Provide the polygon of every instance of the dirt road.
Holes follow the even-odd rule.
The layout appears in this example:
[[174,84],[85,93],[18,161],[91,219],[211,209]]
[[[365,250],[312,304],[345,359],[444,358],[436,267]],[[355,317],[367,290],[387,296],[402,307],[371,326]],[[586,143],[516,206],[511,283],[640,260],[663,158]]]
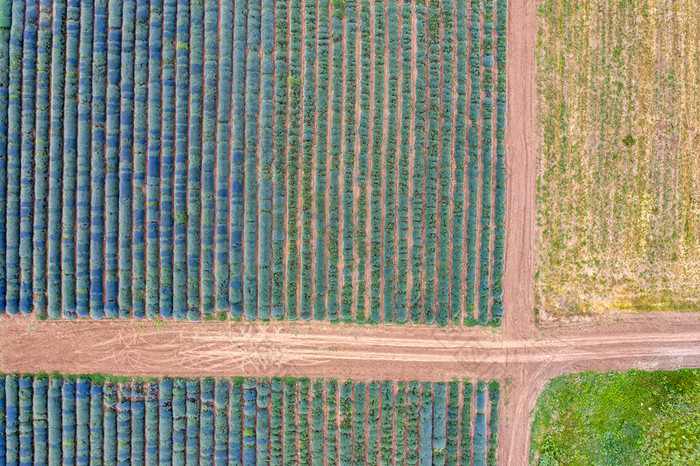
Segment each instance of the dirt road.
[[536,70],[535,51],[537,29],[536,0],[509,0],[507,37],[508,59],[506,66],[507,98],[507,122],[505,139],[507,180],[506,189],[506,256],[504,278],[504,329],[512,337],[529,337],[535,329],[533,310],[534,296],[534,265],[536,194],[537,132],[535,74]]

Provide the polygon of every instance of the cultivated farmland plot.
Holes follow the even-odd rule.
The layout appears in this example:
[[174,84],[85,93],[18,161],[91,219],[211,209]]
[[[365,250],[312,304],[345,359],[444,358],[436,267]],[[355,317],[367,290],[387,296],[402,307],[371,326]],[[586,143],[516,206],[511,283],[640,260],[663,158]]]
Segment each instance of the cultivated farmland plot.
[[28,464],[95,463],[114,464],[128,462],[151,464],[314,464],[393,464],[394,458],[397,464],[494,464],[497,444],[500,389],[498,383],[436,382],[341,382],[330,379],[163,379],[159,380],[115,379],[102,377],[7,375],[0,378],[0,462]]
[[0,314],[36,313],[39,318],[202,318],[273,319],[436,324],[499,324],[503,313],[502,290],[505,232],[505,126],[506,0],[359,1],[355,0],[282,1],[92,0],[1,0],[0,17],[0,213]]
[[621,310],[631,312],[700,310],[700,233],[700,139],[697,132],[700,119],[700,55],[698,51],[700,12],[697,1],[642,0],[631,2],[584,0],[562,3],[557,0],[539,0],[539,17],[537,57],[539,148],[537,171],[537,209],[535,306],[541,319]]

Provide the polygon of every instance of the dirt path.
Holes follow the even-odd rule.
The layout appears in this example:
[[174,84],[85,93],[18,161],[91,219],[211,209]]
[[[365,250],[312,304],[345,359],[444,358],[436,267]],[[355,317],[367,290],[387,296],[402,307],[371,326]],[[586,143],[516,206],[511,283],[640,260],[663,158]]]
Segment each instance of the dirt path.
[[[387,378],[433,380],[455,377],[489,378],[514,376],[510,366],[530,363],[569,364],[572,371],[583,370],[596,360],[603,370],[608,368],[606,361],[635,359],[652,364],[655,356],[685,357],[688,353],[700,359],[700,318],[693,314],[661,314],[656,319],[646,316],[630,316],[541,330],[536,339],[511,339],[499,332],[488,332],[481,328],[437,328],[421,325],[388,326],[380,327],[349,324],[301,323],[284,322],[259,324],[208,322],[195,323],[169,321],[160,327],[151,321],[95,321],[91,320],[38,322],[32,317],[17,316],[0,318],[0,371],[59,371],[68,373],[101,372],[122,375],[156,376],[161,375],[194,376],[203,374],[217,376],[240,374],[249,376],[296,375],[301,366],[306,377],[329,377],[367,379]],[[390,360],[393,364],[371,369],[374,362],[385,363]]]
[[537,148],[536,91],[535,84],[536,0],[509,0],[507,36],[508,58],[506,69],[507,94],[506,159],[507,182],[506,187],[506,264],[504,278],[504,307],[509,310],[517,309],[529,312],[518,312],[506,311],[504,315],[504,330],[510,336],[527,338],[535,329],[534,316],[532,312],[534,301],[534,264],[533,260],[535,216],[536,210],[535,195]]

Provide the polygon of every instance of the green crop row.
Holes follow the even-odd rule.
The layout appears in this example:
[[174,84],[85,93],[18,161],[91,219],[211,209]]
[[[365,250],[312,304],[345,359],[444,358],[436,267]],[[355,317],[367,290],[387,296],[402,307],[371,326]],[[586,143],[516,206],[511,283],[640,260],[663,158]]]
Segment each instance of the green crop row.
[[[195,320],[199,319],[200,295],[200,283],[201,267],[199,258],[201,249],[201,244],[200,228],[202,216],[201,185],[202,153],[202,147],[197,138],[202,132],[202,116],[203,92],[202,79],[204,58],[203,54],[204,28],[204,11],[202,2],[194,1],[190,3],[190,19],[189,90],[190,96],[187,171],[187,313],[188,319]],[[183,317],[178,313],[177,318]]]
[[[46,292],[47,288],[48,202],[49,151],[50,131],[50,111],[52,22],[51,5],[48,1],[42,1],[39,5],[39,18],[37,44],[36,97],[36,123],[34,164],[35,168],[34,179],[35,184],[33,222],[33,269],[32,273],[33,307],[37,315],[46,316],[47,297]],[[88,254],[83,247],[78,252],[81,267],[78,286],[84,285],[85,276],[89,277],[89,202],[78,206],[80,214],[79,223],[86,224],[87,228],[78,231],[80,245],[87,244]],[[81,52],[81,74],[85,72],[84,84],[79,92],[83,112],[89,112],[89,106],[82,99],[83,95],[90,95],[91,73],[91,66],[86,64],[82,58],[92,54],[91,40],[90,46]],[[81,159],[78,166],[78,177],[83,184],[87,184],[87,197],[89,198],[90,181],[89,176],[89,159],[90,155],[89,150],[80,154],[88,160]],[[80,119],[78,127],[84,130],[78,144],[80,148],[89,147],[89,124]],[[0,126],[6,127],[6,122],[0,122]],[[5,50],[0,53],[6,57]]]
[[442,100],[440,93],[440,85],[444,76],[441,67],[440,25],[443,21],[441,14],[440,2],[432,0],[429,4],[428,19],[428,75],[428,126],[426,150],[425,209],[425,241],[424,245],[425,267],[425,285],[423,310],[426,323],[434,324],[436,317],[435,303],[437,238],[439,222],[437,210],[440,168],[440,120]]
[[288,90],[287,141],[286,145],[287,171],[287,228],[285,233],[287,237],[286,290],[285,317],[290,320],[296,320],[298,316],[298,303],[297,299],[299,260],[298,253],[298,216],[299,172],[301,124],[300,116],[302,83],[301,70],[301,5],[299,0],[291,0],[289,7],[289,49]]
[[[261,23],[261,47],[262,51],[261,66],[261,80],[260,135],[259,168],[257,176],[259,181],[259,190],[258,195],[259,203],[258,222],[259,228],[257,282],[259,284],[257,301],[258,317],[265,320],[270,318],[271,312],[271,288],[270,284],[272,268],[273,178],[273,131],[275,76],[275,59],[274,55],[275,37],[274,0],[266,0],[262,2]],[[221,232],[227,232],[225,226]],[[226,310],[224,305],[221,310]],[[226,133],[223,127],[222,132]]]
[[316,86],[315,67],[317,58],[316,41],[316,19],[317,15],[315,2],[306,2],[304,9],[305,19],[304,47],[303,60],[304,64],[303,83],[303,110],[301,167],[302,171],[301,182],[301,224],[300,279],[300,293],[299,316],[301,320],[310,320],[312,315],[312,303],[313,283],[312,270],[313,266],[312,239],[313,199],[312,180],[313,176],[314,140],[314,135],[316,127],[315,112],[316,108],[315,97]]
[[493,211],[492,198],[493,188],[492,184],[493,176],[493,137],[492,133],[493,117],[493,100],[492,96],[493,88],[493,0],[483,0],[484,14],[482,49],[482,60],[483,70],[482,85],[484,96],[482,101],[481,122],[481,162],[482,168],[481,177],[482,183],[480,248],[479,257],[478,312],[478,323],[486,324],[489,318],[490,296],[491,244],[491,219]]
[[[423,298],[423,250],[425,242],[423,231],[423,221],[426,214],[425,206],[427,189],[425,184],[426,164],[426,117],[427,109],[426,92],[426,49],[427,45],[426,22],[427,9],[425,5],[417,2],[414,8],[416,27],[416,77],[414,85],[415,99],[413,124],[415,141],[413,145],[413,189],[411,194],[412,240],[410,269],[412,277],[412,286],[409,299],[410,318],[413,323],[419,323],[422,318]],[[433,146],[432,140],[429,146]]]
[[[375,108],[372,125],[371,158],[370,230],[370,280],[371,278],[369,321],[374,323],[381,322],[381,299],[382,239],[382,177],[382,156],[385,91],[384,86],[385,44],[383,39],[385,35],[384,16],[384,2],[374,1],[374,60],[373,64],[374,74],[374,102]],[[386,175],[387,185],[394,182],[394,177]]]
[[34,143],[35,111],[28,108],[30,102],[34,105],[36,74],[36,47],[37,29],[36,25],[38,13],[37,3],[34,1],[12,8],[12,26],[10,32],[10,78],[8,116],[7,183],[7,284],[7,303],[8,315],[31,312],[32,226],[29,212],[32,201],[31,184]]
[[344,142],[343,164],[342,209],[342,258],[344,266],[342,272],[342,287],[340,299],[340,318],[347,321],[353,318],[353,282],[352,275],[354,263],[353,249],[355,242],[354,219],[354,196],[353,191],[355,171],[354,165],[357,155],[355,151],[355,138],[356,112],[355,108],[356,88],[356,76],[357,70],[356,61],[357,21],[356,0],[347,0],[345,4],[345,48],[346,52],[345,63]]
[[408,246],[409,226],[409,170],[411,149],[410,145],[412,114],[412,82],[411,73],[407,72],[412,69],[412,10],[409,4],[403,4],[401,10],[401,68],[402,72],[401,87],[401,94],[400,151],[398,161],[398,223],[397,268],[396,297],[396,323],[405,323],[408,319],[408,277],[409,265],[408,260],[409,250]]
[[[133,284],[131,294],[133,314],[138,317],[143,317],[145,313],[145,201],[144,192],[146,176],[147,132],[147,111],[148,47],[148,3],[144,0],[137,0],[136,13],[134,63],[134,117],[132,168],[133,174],[132,216],[132,276]],[[98,257],[93,258],[93,242],[91,238],[90,255],[91,270],[90,279],[90,312],[93,316],[100,313],[100,299],[96,293],[93,300],[93,284],[100,286],[94,280],[92,271],[96,269]],[[101,85],[104,76],[94,73],[96,60],[99,56],[95,45],[93,52],[93,92],[97,85]],[[93,155],[96,150],[95,145],[95,130],[101,131],[100,127],[93,125]],[[94,105],[95,98],[93,95],[93,123],[96,117]],[[95,24],[97,25],[98,17],[96,7],[95,14]],[[95,180],[91,177],[94,186]],[[190,157],[195,158],[193,153]]]
[[[186,318],[188,305],[187,300],[187,257],[188,203],[187,199],[188,177],[188,137],[190,61],[189,49],[179,44],[189,44],[190,36],[190,15],[189,2],[182,0],[178,0],[176,8],[176,87],[175,144],[173,194],[173,235],[174,239],[173,254],[173,300],[172,311],[175,318],[179,320]],[[125,177],[124,182],[129,182]]]
[[366,289],[367,229],[367,183],[369,164],[370,138],[370,102],[371,82],[369,78],[376,64],[371,63],[369,59],[371,51],[370,22],[369,0],[361,0],[359,13],[360,51],[360,71],[359,102],[360,110],[356,135],[359,145],[359,151],[356,155],[357,161],[357,170],[355,178],[355,184],[359,189],[359,196],[357,196],[355,210],[356,222],[354,239],[356,244],[357,256],[357,285],[355,310],[356,314],[355,318],[357,322],[363,323],[367,321],[367,312],[365,300]]
[[[379,171],[379,178],[384,180],[384,195],[383,204],[388,207],[384,211],[383,226],[383,239],[379,238],[385,254],[379,259],[383,265],[383,278],[384,282],[382,307],[384,322],[391,323],[396,320],[396,271],[394,267],[394,252],[396,245],[396,199],[397,153],[398,145],[397,140],[399,76],[399,58],[398,54],[399,38],[399,26],[398,5],[397,1],[393,0],[387,4],[387,19],[385,28],[387,33],[388,55],[385,59],[388,66],[387,89],[387,128],[385,156],[385,172]],[[379,282],[380,270],[375,271],[373,265],[372,278],[373,282]],[[381,21],[383,17],[377,16],[377,21]],[[375,132],[375,145],[378,137]],[[373,240],[373,251],[376,247]],[[380,53],[375,49],[375,55]],[[379,7],[375,4],[375,10]]]
[[441,4],[441,21],[444,30],[442,41],[442,55],[443,59],[441,104],[442,114],[442,124],[440,129],[442,133],[439,176],[439,238],[437,258],[437,306],[437,321],[440,326],[445,326],[451,317],[450,306],[450,251],[451,201],[464,191],[451,192],[452,174],[451,162],[452,152],[453,125],[452,121],[453,107],[453,99],[452,84],[454,48],[453,40],[454,22],[454,7],[453,0],[443,0]]
[[246,62],[245,58],[246,48],[246,25],[247,19],[245,2],[236,2],[234,14],[232,78],[231,115],[231,127],[230,146],[231,154],[229,180],[230,185],[229,266],[229,304],[232,317],[237,318],[243,314],[243,248],[244,192],[245,131],[244,118],[234,118],[233,115],[245,115],[245,76]]
[[258,149],[258,131],[257,116],[259,112],[260,71],[261,15],[259,2],[253,2],[248,5],[247,14],[247,53],[245,79],[245,160],[244,193],[245,199],[243,221],[244,241],[243,293],[244,313],[245,317],[249,320],[257,318],[256,256],[258,228],[257,221],[257,163],[259,154]]
[[[146,236],[147,240],[146,253],[146,289],[145,301],[147,317],[153,318],[159,315],[160,280],[159,273],[159,204],[161,135],[162,79],[162,0],[150,2],[148,49],[148,131],[146,169]],[[202,241],[202,249],[207,248]]]
[[[118,244],[118,292],[117,305],[119,317],[124,318],[130,316],[132,305],[132,243],[131,239],[132,215],[132,193],[134,130],[134,108],[136,3],[132,0],[124,2],[122,13],[121,80],[121,92],[120,145],[118,169],[118,228],[117,232]],[[79,81],[79,137],[83,135],[83,141],[79,139],[78,162],[78,211],[77,258],[76,269],[78,299],[77,304],[78,315],[85,316],[89,311],[89,189],[89,155],[90,139],[88,122],[90,117],[90,83],[86,79],[85,86]],[[91,34],[89,21],[83,34],[83,22],[81,18],[81,65],[85,56],[85,62],[90,63],[91,45],[84,42],[82,38]],[[82,4],[82,15],[91,16],[88,8]],[[84,92],[83,87],[88,87]]]
[[159,314],[165,318],[170,318],[173,314],[173,186],[175,141],[175,128],[176,106],[182,105],[181,101],[176,102],[176,91],[175,87],[176,71],[175,63],[176,55],[176,0],[165,0],[163,4],[162,72],[162,137],[161,154],[159,231],[160,249],[159,257],[160,263],[160,290],[158,304]]
[[[12,18],[12,3],[3,3],[2,20],[0,31],[0,89],[3,89],[0,93],[0,154],[7,154],[8,146],[8,136],[9,114],[8,110],[9,95],[5,90],[9,88],[10,42]],[[7,309],[6,296],[7,282],[6,259],[7,225],[5,221],[0,221],[0,288],[0,309]],[[0,193],[6,193],[7,183],[7,157],[0,157]],[[0,194],[0,207],[3,213],[7,211],[7,197]],[[55,23],[61,24],[60,8],[56,13],[57,19]],[[44,280],[40,285],[46,285]]]
[[454,162],[455,166],[452,220],[452,236],[453,240],[452,261],[451,292],[450,302],[451,314],[451,320],[455,323],[461,322],[464,308],[464,301],[463,297],[464,283],[463,267],[465,260],[463,251],[464,245],[465,186],[465,166],[467,123],[467,89],[468,77],[467,72],[468,66],[467,57],[468,53],[467,0],[457,0],[455,21],[456,25],[456,89],[454,139]]
[[331,35],[331,61],[332,71],[331,86],[332,94],[331,107],[332,111],[328,155],[329,159],[329,178],[328,182],[329,194],[328,203],[329,207],[328,216],[328,241],[327,306],[326,313],[328,320],[334,322],[338,320],[339,302],[339,270],[340,248],[342,244],[339,240],[340,234],[340,200],[339,196],[340,188],[340,169],[341,149],[343,134],[341,125],[343,113],[343,70],[344,66],[343,47],[343,31],[342,14],[344,10],[344,5],[339,5],[335,1],[332,6]]
[[505,135],[507,102],[506,89],[506,48],[507,0],[497,0],[496,45],[497,49],[496,58],[497,76],[496,95],[496,157],[494,222],[495,226],[493,250],[492,297],[491,318],[496,322],[500,322],[503,314],[503,278],[505,257],[505,228],[506,176],[505,153]]
[[286,194],[285,184],[286,168],[285,160],[286,156],[285,147],[287,135],[286,119],[287,115],[287,78],[288,74],[287,65],[288,50],[287,37],[288,26],[287,17],[287,5],[285,1],[280,0],[276,1],[275,19],[275,68],[274,153],[273,178],[274,185],[273,208],[272,259],[271,317],[281,319],[284,314],[284,261],[285,255],[284,248],[286,231],[284,227]]
[[219,39],[218,50],[219,55],[217,77],[216,158],[216,178],[215,183],[216,197],[215,250],[215,301],[214,306],[217,311],[228,311],[230,307],[230,279],[231,275],[229,253],[230,244],[228,234],[230,205],[234,197],[232,190],[229,186],[231,139],[230,129],[231,111],[231,96],[229,91],[232,87],[232,76],[233,30],[230,26],[234,22],[233,11],[234,6],[232,0],[222,1],[219,14],[218,35]]
[[[76,270],[75,265],[76,217],[77,139],[78,76],[80,29],[80,1],[67,1],[66,16],[65,81],[64,86],[63,131],[63,154],[61,232],[62,255],[61,260],[61,292],[63,313],[66,318],[76,318]],[[108,162],[114,163],[118,155],[119,114],[109,116],[109,111],[119,107],[119,88],[109,81],[114,74],[115,62],[119,63],[121,39],[113,36],[108,38],[108,46],[116,50],[107,56],[108,61],[107,74],[107,135],[105,153],[105,167],[113,168]],[[116,272],[113,259],[116,258],[116,245],[112,241],[117,231],[112,234],[105,233],[104,252],[105,290],[112,290],[107,285],[113,285],[116,279]],[[23,58],[23,75],[32,74],[27,68],[32,61],[32,33],[25,30],[25,38]],[[21,249],[30,245],[23,240],[32,235],[22,229],[22,213],[20,207],[20,274],[29,260],[28,251]],[[105,212],[109,213],[114,205],[114,180],[105,173]],[[9,172],[13,169],[12,157],[8,156],[8,215],[12,208],[13,174]],[[114,315],[115,308],[114,295],[105,292],[105,313]],[[25,14],[26,27],[33,22],[35,2],[27,2]],[[28,283],[23,283],[20,276],[20,311],[25,311],[28,296],[22,294]],[[26,92],[32,85],[22,80],[23,97],[33,92]],[[22,190],[20,190],[20,205],[25,204],[29,199],[22,199]],[[116,218],[109,226],[117,228]],[[8,289],[8,307],[10,303],[11,290]],[[20,184],[27,184],[28,180],[20,180]],[[105,230],[108,217],[105,215]],[[23,108],[30,102],[23,102]],[[27,119],[23,117],[23,126]]]
[[472,0],[470,13],[470,44],[469,63],[470,79],[469,116],[470,122],[467,136],[468,146],[467,152],[469,157],[467,166],[468,194],[467,222],[466,239],[467,262],[466,291],[465,316],[466,322],[474,322],[474,314],[477,260],[476,256],[477,236],[479,162],[479,141],[478,137],[479,125],[479,112],[481,97],[481,67],[480,63],[481,51],[480,8],[481,2],[477,0]]
[[328,156],[328,113],[329,91],[329,23],[325,20],[329,14],[329,0],[320,0],[318,6],[318,15],[320,19],[318,26],[318,51],[317,64],[318,70],[316,108],[316,124],[317,140],[314,149],[315,154],[314,191],[314,209],[315,215],[310,216],[316,220],[314,226],[316,238],[314,246],[314,262],[313,267],[314,275],[313,310],[314,320],[323,321],[326,317],[326,306],[325,301],[326,291],[326,203],[327,167],[326,163]]

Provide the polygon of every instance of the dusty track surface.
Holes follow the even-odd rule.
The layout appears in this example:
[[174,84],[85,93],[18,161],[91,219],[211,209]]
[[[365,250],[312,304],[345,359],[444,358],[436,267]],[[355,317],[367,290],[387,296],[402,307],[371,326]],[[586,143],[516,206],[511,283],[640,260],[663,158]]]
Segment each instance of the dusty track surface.
[[280,375],[367,380],[448,380],[454,377],[486,380],[496,378],[504,382],[498,455],[500,464],[527,465],[530,433],[530,412],[547,380],[558,375],[585,370],[670,369],[700,366],[700,318],[694,314],[662,314],[610,316],[558,326],[536,327],[533,314],[533,257],[535,214],[535,172],[537,156],[535,74],[536,6],[535,0],[510,0],[508,36],[508,127],[506,136],[507,154],[507,240],[504,297],[506,308],[502,329],[451,327],[444,329],[425,326],[368,326],[318,323],[282,322],[253,324],[210,322],[93,321],[89,320],[41,322],[29,317],[0,317],[0,372],[23,372],[104,373],[129,376],[267,376]]
[[508,49],[508,60],[506,66],[507,97],[506,156],[507,183],[506,188],[506,263],[504,277],[504,329],[509,336],[527,338],[535,329],[533,310],[534,298],[534,239],[536,204],[535,200],[536,186],[537,134],[535,74],[536,70],[535,56],[536,34],[536,0],[509,0],[507,37]]

